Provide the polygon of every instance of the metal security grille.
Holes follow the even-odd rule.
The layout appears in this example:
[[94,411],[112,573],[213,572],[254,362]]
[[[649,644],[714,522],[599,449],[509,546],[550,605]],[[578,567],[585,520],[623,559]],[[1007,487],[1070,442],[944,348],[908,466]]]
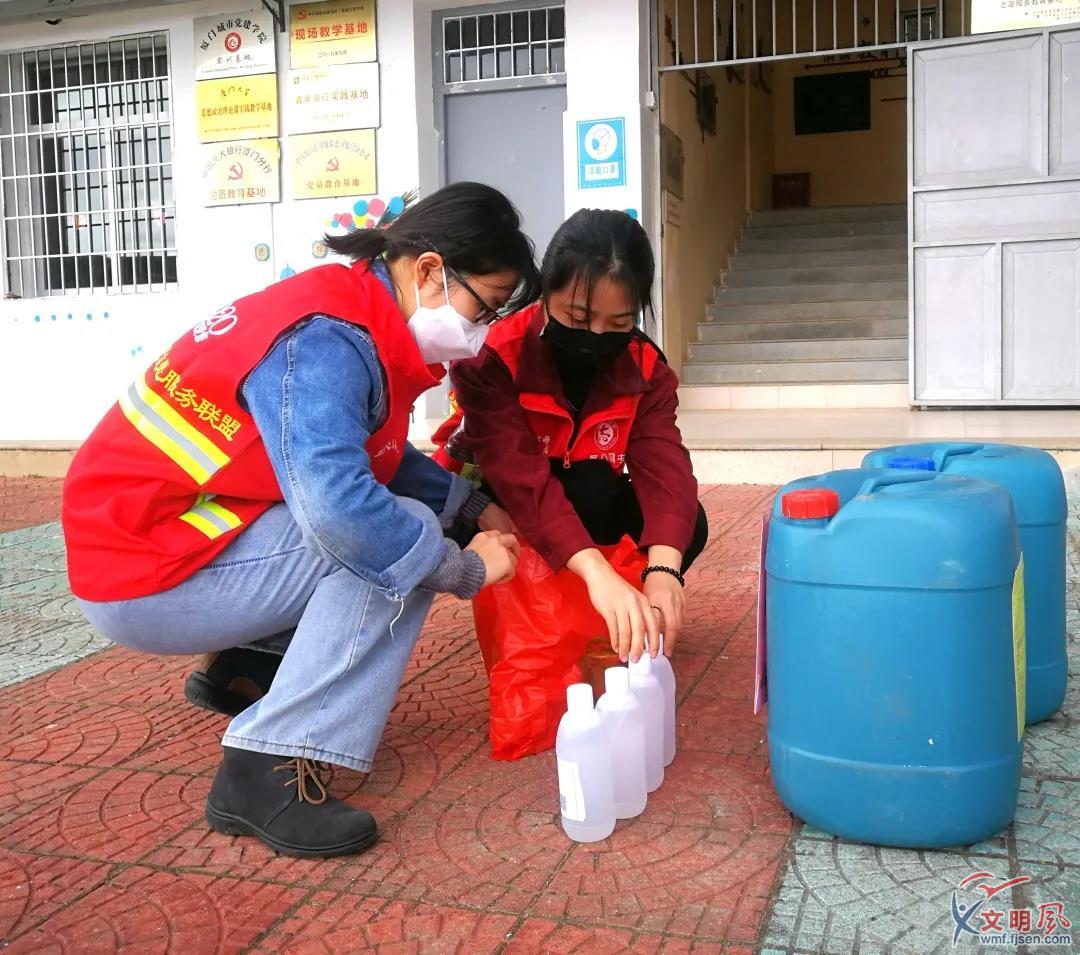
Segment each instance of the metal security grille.
[[670,0],[665,6],[664,40],[661,44],[661,73],[692,68],[724,67],[817,55],[868,55],[891,51],[921,41],[967,36],[970,32],[969,0],[791,0]]
[[173,190],[170,68],[167,42],[164,34],[149,34],[93,43],[75,44],[0,55],[0,208],[6,297],[23,298],[99,292],[132,293],[162,290],[176,284],[175,208]]
[[540,76],[565,73],[565,19],[562,5],[475,15],[448,17],[443,22],[444,83],[451,84]]

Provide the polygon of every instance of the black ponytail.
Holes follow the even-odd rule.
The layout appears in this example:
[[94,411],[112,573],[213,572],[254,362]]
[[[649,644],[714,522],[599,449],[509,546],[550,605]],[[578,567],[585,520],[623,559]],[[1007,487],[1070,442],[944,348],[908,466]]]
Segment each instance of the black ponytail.
[[411,206],[386,227],[358,230],[343,236],[325,236],[324,242],[332,251],[356,261],[384,257],[389,263],[404,256],[414,257],[426,252],[437,252],[443,257],[448,268],[464,276],[485,275],[508,270],[519,274],[519,286],[506,307],[514,310],[532,302],[539,296],[540,286],[533,245],[521,229],[521,216],[508,198],[497,189],[480,183],[460,182],[442,188]]
[[372,260],[382,256],[389,250],[389,237],[385,229],[377,228],[365,228],[340,236],[325,235],[323,241],[335,253],[350,257],[353,261],[364,260]]
[[655,270],[655,261],[647,234],[638,221],[625,213],[612,210],[581,209],[566,220],[551,239],[543,260],[541,279],[544,297],[578,283],[584,283],[587,290],[586,305],[591,305],[592,290],[598,280],[608,276],[625,287],[635,312],[642,314],[652,310],[652,288]]

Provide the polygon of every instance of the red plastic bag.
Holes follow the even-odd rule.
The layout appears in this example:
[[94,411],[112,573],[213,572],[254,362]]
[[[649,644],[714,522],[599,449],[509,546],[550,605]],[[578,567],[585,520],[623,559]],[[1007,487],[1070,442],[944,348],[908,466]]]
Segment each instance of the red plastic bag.
[[[584,582],[567,569],[554,574],[537,552],[523,542],[514,580],[484,589],[472,602],[477,635],[489,679],[491,757],[508,761],[550,749],[554,744],[559,721],[566,710],[565,690],[568,685],[585,680],[601,688],[603,668],[620,662],[611,650],[606,624],[591,604]],[[640,575],[647,561],[629,537],[615,546],[599,548],[617,572],[637,589],[641,589]]]

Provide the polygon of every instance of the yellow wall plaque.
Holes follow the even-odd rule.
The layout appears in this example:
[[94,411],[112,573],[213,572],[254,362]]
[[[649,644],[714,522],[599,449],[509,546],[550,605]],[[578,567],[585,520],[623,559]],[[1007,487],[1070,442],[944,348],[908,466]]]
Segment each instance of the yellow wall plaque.
[[275,138],[200,145],[200,166],[203,206],[212,206],[276,202],[280,200],[280,146]]
[[368,129],[348,131],[289,136],[290,177],[292,198],[299,199],[368,195],[377,193],[375,146],[375,130]]
[[377,60],[375,0],[325,0],[325,2],[293,4],[290,8],[290,46],[291,68],[297,68],[373,61]]
[[197,81],[196,86],[196,107],[198,138],[201,143],[276,136],[278,132],[277,74],[262,74],[253,76]]

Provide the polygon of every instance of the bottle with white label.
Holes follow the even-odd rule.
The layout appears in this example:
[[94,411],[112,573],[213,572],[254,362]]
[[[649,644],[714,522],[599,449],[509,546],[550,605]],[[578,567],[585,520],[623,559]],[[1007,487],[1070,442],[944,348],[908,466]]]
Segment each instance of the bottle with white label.
[[674,758],[676,750],[676,684],[675,677],[671,663],[664,653],[664,638],[661,634],[659,654],[652,660],[652,669],[664,693],[664,767],[670,765]]
[[642,705],[646,728],[645,741],[647,790],[651,793],[661,786],[664,776],[664,692],[652,668],[652,658],[644,651],[638,660],[629,662],[629,680],[632,691]]
[[593,709],[592,687],[584,682],[567,687],[568,710],[560,722],[557,734],[556,747],[562,825],[568,837],[579,842],[595,842],[606,838],[614,831],[615,817],[611,748],[607,733],[602,725],[600,715]]
[[618,666],[605,669],[605,692],[595,706],[611,743],[615,813],[617,819],[627,819],[635,817],[643,811],[647,803],[645,745],[645,719],[641,704],[630,690],[628,669]]

